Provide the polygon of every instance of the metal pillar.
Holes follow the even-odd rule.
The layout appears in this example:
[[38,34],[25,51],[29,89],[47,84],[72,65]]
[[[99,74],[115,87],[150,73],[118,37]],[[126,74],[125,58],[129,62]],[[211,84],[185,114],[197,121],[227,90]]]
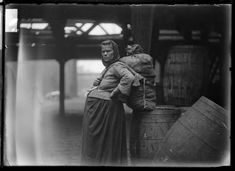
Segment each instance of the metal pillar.
[[64,67],[66,59],[65,39],[64,38],[64,28],[66,21],[66,19],[49,19],[50,24],[52,29],[53,34],[55,38],[56,49],[57,49],[55,53],[56,53],[56,58],[60,65],[60,101],[60,109],[59,107],[60,115],[63,116],[64,116],[65,112],[65,107],[64,103],[65,95],[65,85],[64,87],[65,78]]

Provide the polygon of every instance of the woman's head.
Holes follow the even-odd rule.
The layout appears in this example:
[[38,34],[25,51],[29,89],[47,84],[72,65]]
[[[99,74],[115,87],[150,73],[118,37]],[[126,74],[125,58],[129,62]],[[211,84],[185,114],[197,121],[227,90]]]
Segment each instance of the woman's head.
[[114,41],[110,40],[106,40],[101,43],[101,49],[102,61],[104,65],[104,66],[108,66],[118,60],[120,57],[118,49],[118,46]]

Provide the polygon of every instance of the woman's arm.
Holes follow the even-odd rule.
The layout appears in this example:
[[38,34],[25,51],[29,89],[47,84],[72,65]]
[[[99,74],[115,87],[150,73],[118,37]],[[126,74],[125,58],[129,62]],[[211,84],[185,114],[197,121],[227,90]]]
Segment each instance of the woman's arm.
[[128,96],[130,93],[131,87],[133,82],[135,78],[135,77],[129,70],[125,65],[118,63],[115,65],[114,66],[114,71],[116,76],[120,79],[119,83],[116,88],[115,88],[111,94],[112,95],[114,95],[120,92],[121,93],[124,95]]
[[93,86],[99,86],[100,83],[104,74],[106,71],[106,69],[104,69],[94,81],[93,84]]

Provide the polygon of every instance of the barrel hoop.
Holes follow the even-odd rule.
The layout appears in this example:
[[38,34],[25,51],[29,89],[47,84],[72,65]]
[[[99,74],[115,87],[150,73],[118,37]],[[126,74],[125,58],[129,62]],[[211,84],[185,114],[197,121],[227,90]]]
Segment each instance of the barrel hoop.
[[[226,113],[226,110],[225,110],[221,107],[219,105],[215,104],[217,108],[216,108],[211,104],[206,102],[209,102],[210,100],[205,98],[201,98],[201,102],[202,102],[209,106],[213,109],[214,109],[216,113],[218,113],[219,116],[220,116],[224,115],[222,114],[218,111],[217,110],[217,109],[221,111],[223,112],[221,113]],[[221,118],[216,115],[214,115],[214,116],[223,122],[224,122],[222,118],[221,120]],[[227,118],[225,114],[224,117],[226,117]]]
[[224,120],[223,122],[220,118],[216,117],[216,115],[213,116],[222,122],[223,123],[217,123],[217,121],[213,120],[202,112],[193,106],[192,107],[193,109],[197,111],[210,120],[216,124],[221,127],[223,126],[225,129],[229,129],[228,128],[224,122]]
[[[211,107],[214,109],[215,109],[213,105],[211,105],[212,102],[215,106],[216,104],[216,107],[224,113],[226,113],[226,110],[220,106],[209,99],[207,99],[207,98],[203,96],[199,99],[202,99],[200,100],[207,104]],[[207,103],[207,102],[208,102],[209,103]]]
[[190,132],[199,139],[203,142],[214,150],[217,151],[217,149],[208,143],[199,136],[189,128],[184,125],[180,120],[181,119],[178,120],[181,125],[188,130],[190,131],[188,132]]
[[173,120],[162,121],[156,122],[152,121],[154,122],[146,121],[141,121],[141,123],[173,123],[177,120],[175,119],[171,119]]
[[165,109],[167,110],[163,110],[155,111],[156,110],[146,113],[146,111],[136,112],[137,115],[141,116],[145,116],[154,115],[152,116],[159,115],[164,115],[162,116],[166,115],[170,115],[175,114],[175,115],[180,114],[179,109],[178,111],[176,110],[171,110]]
[[155,138],[156,139],[151,138],[153,139],[149,138],[143,138],[135,141],[139,141],[140,143],[140,141],[151,140],[162,140],[164,138],[159,139]]

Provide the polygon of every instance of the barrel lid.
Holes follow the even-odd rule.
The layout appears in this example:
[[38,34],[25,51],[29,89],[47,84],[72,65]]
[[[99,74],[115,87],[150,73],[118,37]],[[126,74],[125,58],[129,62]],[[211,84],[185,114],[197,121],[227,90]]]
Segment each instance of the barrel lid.
[[150,111],[138,111],[134,112],[138,115],[140,114],[141,115],[147,115],[154,114],[152,115],[159,114],[174,114],[181,113],[181,111],[178,107],[171,105],[157,105],[154,110]]

